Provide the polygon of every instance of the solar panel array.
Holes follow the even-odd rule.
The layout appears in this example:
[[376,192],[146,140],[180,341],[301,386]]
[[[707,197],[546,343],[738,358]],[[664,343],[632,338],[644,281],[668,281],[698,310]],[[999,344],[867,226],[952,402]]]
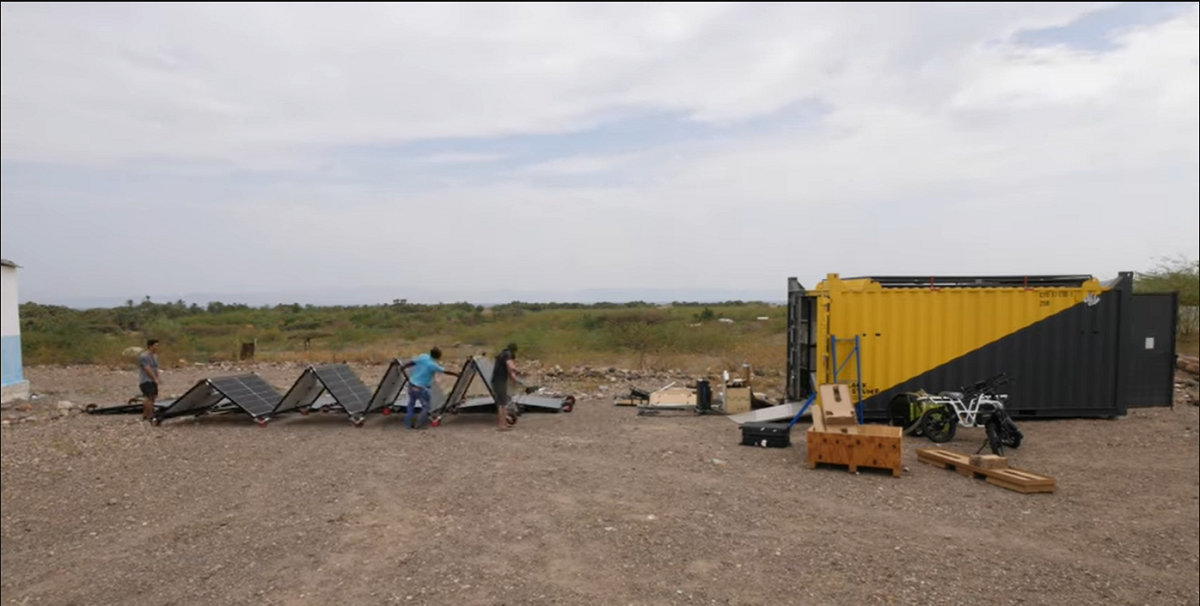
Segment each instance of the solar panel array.
[[371,392],[358,378],[346,364],[333,364],[314,367],[314,372],[330,393],[334,397],[347,413],[352,415],[365,413],[372,398]]
[[235,404],[253,416],[258,417],[267,416],[274,412],[282,397],[279,392],[259,376],[251,374],[232,376],[209,379],[210,384]]
[[[312,406],[326,400],[320,396],[326,391],[358,424],[365,413],[395,404],[403,406],[406,402],[404,388],[409,381],[401,359],[392,361],[374,394],[369,390],[346,364],[333,364],[309,367],[284,396],[258,375],[248,374],[212,378],[200,381],[181,397],[156,413],[159,419],[209,412],[222,412],[239,408],[263,424],[274,415]],[[462,403],[475,380],[479,378],[483,387],[491,396],[490,373],[493,364],[488,360],[470,359],[465,364],[450,393],[446,394],[436,383],[431,388],[430,414],[441,414],[449,403]],[[550,408],[549,402],[531,402],[530,406]],[[471,401],[468,407],[484,403]],[[487,403],[495,403],[490,396]]]

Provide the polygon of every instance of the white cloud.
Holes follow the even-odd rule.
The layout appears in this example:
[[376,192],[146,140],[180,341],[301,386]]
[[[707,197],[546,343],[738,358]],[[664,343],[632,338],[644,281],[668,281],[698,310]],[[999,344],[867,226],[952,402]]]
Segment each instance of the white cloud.
[[[212,217],[196,223],[243,237],[241,261],[219,254],[230,269],[221,280],[245,288],[265,273],[282,285],[302,279],[364,285],[381,276],[434,290],[457,278],[426,273],[422,253],[440,267],[489,263],[501,249],[536,287],[721,285],[736,288],[772,288],[792,274],[855,273],[1093,271],[1141,268],[1155,255],[1198,250],[1197,180],[1200,169],[1200,29],[1195,5],[1175,20],[1115,32],[1113,51],[1084,51],[1065,45],[1030,49],[1011,40],[1020,30],[1066,25],[1102,4],[774,5],[768,4],[540,5],[129,5],[113,6],[3,5],[3,159],[7,166],[41,162],[115,174],[162,171],[170,174],[152,187],[136,179],[107,191],[69,183],[4,180],[4,241],[33,253],[54,229],[36,224],[62,215],[60,208],[143,208],[175,195]],[[588,152],[587,143],[496,172],[449,176],[435,171],[519,161],[515,154],[456,147],[455,140],[602,129],[607,118],[644,114],[680,114],[698,122],[728,127],[763,119],[763,127],[628,150]],[[115,276],[111,288],[186,291],[193,276],[211,276],[201,254],[211,237],[166,216],[101,220],[133,237],[148,220],[179,269],[151,280],[106,267],[126,253],[79,228],[68,241],[93,252],[83,261],[62,252],[52,273],[62,291],[75,270]],[[346,158],[338,151],[449,139],[439,150],[404,158]],[[772,127],[774,114],[808,101],[829,109],[817,119]],[[505,272],[481,270],[470,278],[480,289],[513,286]],[[318,279],[305,272],[333,258],[339,269]],[[261,182],[241,183],[245,169],[272,174]],[[34,226],[9,227],[11,217],[29,217]]]

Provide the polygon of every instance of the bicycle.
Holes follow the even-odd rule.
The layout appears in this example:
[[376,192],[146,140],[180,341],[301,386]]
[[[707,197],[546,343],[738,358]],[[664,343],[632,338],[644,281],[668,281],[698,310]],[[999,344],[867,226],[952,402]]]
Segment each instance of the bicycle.
[[1025,437],[1008,414],[1005,405],[1008,395],[996,393],[997,388],[1011,380],[1006,374],[1000,374],[979,382],[970,388],[962,388],[957,392],[944,391],[936,395],[923,394],[917,397],[917,404],[925,409],[917,423],[922,433],[935,443],[945,443],[954,439],[958,425],[970,428],[984,427],[987,437],[985,444],[977,452],[988,446],[995,455],[1003,456],[1005,447],[1017,449]]

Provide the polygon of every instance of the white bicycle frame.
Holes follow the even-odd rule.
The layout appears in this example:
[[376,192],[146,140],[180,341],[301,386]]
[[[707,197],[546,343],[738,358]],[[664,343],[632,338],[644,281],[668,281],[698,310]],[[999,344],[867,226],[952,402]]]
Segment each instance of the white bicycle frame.
[[945,406],[954,412],[960,425],[971,428],[982,426],[975,424],[982,409],[988,412],[1003,409],[1007,395],[1002,394],[992,397],[985,394],[977,394],[966,405],[960,399],[939,395],[927,395],[918,401]]

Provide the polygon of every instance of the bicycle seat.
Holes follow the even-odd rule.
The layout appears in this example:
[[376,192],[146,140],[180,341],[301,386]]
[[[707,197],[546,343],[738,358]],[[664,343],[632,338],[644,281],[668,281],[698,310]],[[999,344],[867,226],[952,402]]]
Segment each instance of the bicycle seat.
[[963,399],[963,394],[960,392],[956,392],[944,391],[939,394],[940,396],[952,399],[959,400]]

